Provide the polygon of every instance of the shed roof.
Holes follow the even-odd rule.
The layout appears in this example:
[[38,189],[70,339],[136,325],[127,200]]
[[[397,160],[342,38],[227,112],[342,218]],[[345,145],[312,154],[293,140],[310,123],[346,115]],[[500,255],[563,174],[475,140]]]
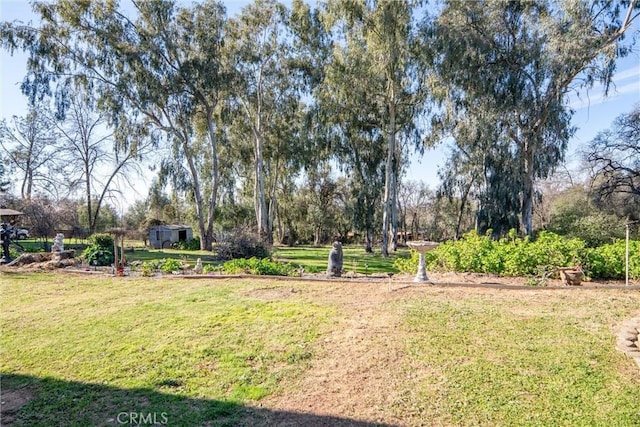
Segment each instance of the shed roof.
[[165,229],[174,230],[191,229],[191,227],[186,225],[177,225],[165,224],[167,225],[162,225],[151,227],[151,229],[156,229],[161,228]]
[[0,208],[0,216],[13,216],[24,215],[24,213],[16,210],[5,208]]

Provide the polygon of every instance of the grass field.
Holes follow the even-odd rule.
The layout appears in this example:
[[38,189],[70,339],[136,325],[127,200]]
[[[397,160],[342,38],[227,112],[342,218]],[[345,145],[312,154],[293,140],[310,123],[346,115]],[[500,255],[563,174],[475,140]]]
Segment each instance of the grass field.
[[[388,258],[383,257],[378,249],[372,253],[366,253],[363,246],[343,246],[344,271],[355,272],[359,274],[370,274],[391,272],[398,273],[393,266],[393,261],[398,257],[410,256],[408,248],[400,248]],[[272,259],[287,262],[304,267],[306,272],[322,272],[326,271],[328,256],[332,247],[328,246],[298,246],[294,247],[282,246],[275,246],[271,249]],[[170,249],[156,250],[145,248],[143,242],[134,240],[125,242],[127,250],[125,254],[128,261],[151,261],[169,258],[180,259],[193,265],[198,258],[202,259],[204,264],[220,264],[220,261],[212,261],[212,253],[207,251],[193,251]],[[42,249],[42,242],[32,240],[20,241],[23,246],[29,250],[33,251]],[[76,240],[70,238],[69,247],[84,247],[80,245],[70,244]]]
[[[362,246],[343,246],[343,269],[347,272],[356,272],[359,274],[367,274],[393,272],[397,272],[393,266],[393,261],[398,257],[409,256],[409,250],[406,248],[400,248],[397,252],[392,254],[387,258],[383,257],[379,251],[375,251],[372,253],[367,253]],[[318,247],[312,246],[307,246],[287,247],[281,246],[272,248],[272,255],[274,259],[289,262],[311,268],[311,270],[320,271],[325,271],[327,267],[328,257],[331,247],[327,246]]]
[[[210,284],[141,280],[116,281],[92,277],[64,277],[57,275],[6,275],[0,277],[2,288],[2,336],[0,349],[4,388],[34,381],[45,390],[35,409],[24,412],[24,425],[56,425],[61,413],[81,414],[73,421],[83,425],[98,425],[114,414],[101,412],[115,405],[122,411],[135,405],[131,398],[148,400],[145,409],[152,412],[169,411],[181,425],[201,425],[204,420],[227,413],[234,404],[257,400],[276,391],[281,380],[299,374],[312,355],[310,347],[318,332],[318,325],[331,314],[331,309],[314,304],[299,304],[284,300],[269,303],[243,296],[252,287],[242,281]],[[185,400],[175,398],[166,403],[164,395],[215,401],[205,411],[184,409]],[[68,386],[74,391],[69,395]]]
[[296,282],[261,279],[118,278],[53,274],[0,274],[0,355],[3,400],[24,395],[25,405],[9,414],[15,426],[54,425],[119,425],[124,417],[155,417],[158,425],[369,425],[374,422],[383,425],[599,425],[636,426],[640,418],[640,378],[636,363],[614,349],[614,328],[625,319],[639,314],[640,294],[633,291],[595,289],[541,290],[506,290],[416,286],[389,292],[385,284]]

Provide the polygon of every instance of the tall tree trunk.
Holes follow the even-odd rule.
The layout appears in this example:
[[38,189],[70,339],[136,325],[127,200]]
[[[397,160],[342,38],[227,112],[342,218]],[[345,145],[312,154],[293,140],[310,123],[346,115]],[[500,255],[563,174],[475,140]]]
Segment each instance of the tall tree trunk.
[[188,152],[188,144],[185,136],[183,136],[182,142],[189,171],[191,175],[196,211],[198,219],[198,229],[201,236],[201,250],[212,250],[206,248],[206,243],[207,229],[205,225],[205,216],[203,203],[202,190],[195,163],[193,157]]
[[273,243],[274,239],[273,234],[273,230],[276,219],[276,216],[278,212],[278,202],[276,196],[277,185],[279,177],[278,170],[279,172],[279,159],[278,159],[275,166],[272,179],[272,184],[269,193],[269,200],[267,220],[267,224],[269,232],[270,238],[269,243]]
[[390,225],[391,209],[390,205],[391,201],[390,195],[391,189],[391,171],[389,167],[387,167],[386,170],[384,199],[383,206],[383,224],[382,241],[381,252],[383,256],[387,257],[389,256],[388,247],[389,243]]
[[273,243],[272,234],[270,229],[265,197],[264,184],[263,145],[262,135],[261,137],[258,129],[255,136],[255,145],[254,168],[255,175],[254,180],[254,192],[256,217],[260,239],[267,243]]
[[417,211],[414,211],[412,215],[411,228],[412,241],[413,240],[418,240],[418,234],[419,222],[418,218]]
[[84,170],[85,178],[85,192],[87,213],[88,229],[89,235],[93,234],[95,230],[95,223],[93,217],[92,203],[91,196],[91,176],[90,165],[85,161],[85,172]]
[[365,249],[366,253],[373,253],[373,224],[374,206],[367,206],[367,214],[365,228],[365,234],[366,232],[365,239],[366,239],[365,244]]
[[532,235],[533,198],[534,180],[534,146],[528,140],[525,144],[524,175],[522,207],[522,225],[526,235]]
[[394,169],[396,145],[395,124],[395,105],[390,102],[389,107],[390,120],[386,163],[385,168],[385,187],[384,196],[383,227],[382,246],[381,251],[383,256],[389,257],[389,247],[396,237],[391,235],[397,227],[394,220],[397,215],[396,196],[396,186]]
[[22,198],[23,198],[28,201],[31,201],[32,191],[33,173],[28,164],[27,169],[25,173],[25,178],[24,178],[21,190]]
[[[391,234],[390,238],[391,240],[391,251],[395,252],[397,250],[398,240],[398,189],[398,160],[396,156],[395,149],[394,151],[394,156],[392,174],[393,172],[393,184],[392,201],[391,224]],[[393,128],[395,134],[395,119]],[[396,146],[395,137],[394,138],[394,147]]]
[[208,202],[208,207],[207,224],[203,234],[201,234],[201,249],[209,251],[213,250],[213,234],[214,216],[216,204],[219,182],[219,170],[217,150],[217,140],[215,134],[213,121],[211,117],[213,113],[207,108],[207,122],[212,159],[211,178],[211,190]]
[[461,228],[462,218],[464,214],[464,210],[466,206],[468,198],[471,188],[473,185],[474,179],[472,179],[468,185],[467,185],[463,194],[460,201],[460,208],[458,214],[457,222],[456,227],[456,240],[460,239],[461,233]]

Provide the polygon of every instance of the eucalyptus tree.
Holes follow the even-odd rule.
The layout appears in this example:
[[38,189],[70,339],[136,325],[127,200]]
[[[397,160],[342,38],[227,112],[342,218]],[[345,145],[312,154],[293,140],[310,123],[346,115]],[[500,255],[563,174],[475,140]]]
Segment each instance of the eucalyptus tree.
[[289,12],[285,6],[273,0],[257,0],[252,4],[246,6],[238,16],[228,22],[227,56],[235,72],[232,82],[232,106],[237,116],[236,131],[240,140],[252,141],[253,193],[258,232],[262,241],[273,243],[273,221],[275,213],[275,189],[282,162],[286,161],[284,154],[287,150],[286,144],[293,141],[285,134],[297,114],[300,99],[295,71],[291,66],[294,53],[288,27]]
[[463,219],[470,209],[474,209],[476,216],[478,212],[478,204],[476,198],[476,206],[470,207],[473,200],[478,193],[482,182],[482,169],[474,166],[477,164],[482,166],[482,159],[477,163],[470,158],[473,155],[463,149],[454,149],[445,166],[437,172],[442,182],[437,192],[441,196],[446,196],[451,204],[456,200],[457,206],[457,219],[455,229],[455,238],[459,239],[463,231]]
[[467,210],[472,209],[474,213],[476,231],[483,234],[490,229],[497,235],[505,235],[510,229],[519,227],[517,212],[519,212],[521,181],[517,169],[513,167],[519,163],[516,154],[511,148],[510,142],[495,126],[494,118],[490,115],[468,116],[453,123],[440,120],[442,116],[434,118],[434,136],[446,132],[455,144],[446,164],[439,172],[441,184],[438,190],[440,195],[448,198],[450,202],[456,200],[458,213],[455,229],[455,237],[459,238],[464,230],[462,226]]
[[322,82],[316,87],[315,94],[318,104],[319,114],[318,118],[324,128],[326,137],[331,145],[331,152],[336,159],[340,169],[350,175],[351,196],[355,201],[352,211],[353,215],[353,226],[359,231],[364,231],[366,252],[372,252],[376,209],[379,204],[384,186],[385,143],[383,135],[372,120],[378,113],[378,108],[372,94],[384,90],[385,80],[381,77],[370,74],[373,59],[369,56],[362,41],[354,35],[342,45],[336,45],[330,58],[325,67]]
[[[382,253],[387,257],[389,249],[394,250],[397,244],[397,228],[398,224],[397,203],[397,187],[403,160],[397,138],[402,135],[409,140],[419,143],[415,120],[424,101],[423,78],[420,74],[426,68],[417,66],[415,51],[417,39],[417,28],[414,13],[417,6],[415,2],[403,2],[388,0],[368,1],[362,0],[342,1],[327,1],[325,24],[335,32],[338,41],[334,45],[337,50],[351,43],[361,43],[370,59],[362,73],[367,76],[361,82],[369,92],[370,101],[378,110],[369,119],[386,141],[385,178],[383,208]],[[378,78],[382,79],[383,84],[368,85]]]
[[29,69],[30,77],[25,80],[24,88],[30,95],[57,82],[64,85],[70,79],[84,83],[96,97],[96,105],[108,114],[108,122],[114,129],[114,137],[122,148],[135,152],[141,140],[148,138],[159,140],[158,130],[172,146],[172,156],[180,162],[181,167],[172,169],[173,173],[182,174],[181,181],[186,182],[195,202],[202,248],[211,250],[218,179],[216,120],[220,90],[225,84],[226,74],[220,63],[225,11],[221,4],[211,1],[197,4],[190,8],[177,8],[172,1],[158,0],[131,3],[138,18],[130,18],[115,1],[61,0],[55,3],[35,2],[34,8],[41,18],[41,27],[35,28],[19,25],[4,25],[2,33],[3,47],[11,49],[22,48],[30,52]]
[[36,186],[42,194],[48,188],[55,187],[55,175],[51,173],[55,168],[57,156],[57,133],[55,127],[55,121],[45,103],[37,103],[32,105],[25,117],[14,116],[10,122],[4,119],[0,123],[0,145],[5,153],[11,167],[19,170],[21,175],[20,184],[20,196],[28,202],[32,197]]
[[[437,58],[438,83],[443,85],[450,105],[444,109],[447,120],[455,121],[468,115],[479,116],[494,124],[501,135],[501,144],[509,143],[508,152],[515,155],[515,176],[502,172],[493,183],[501,187],[495,194],[499,197],[514,178],[520,182],[519,194],[520,202],[515,214],[521,214],[524,232],[531,235],[535,180],[547,177],[563,159],[568,141],[575,129],[571,126],[572,113],[566,97],[570,91],[591,86],[599,79],[607,88],[614,70],[616,56],[627,54],[629,47],[620,43],[633,18],[633,7],[630,3],[623,20],[624,3],[606,0],[560,2],[548,0],[513,2],[490,0],[479,2],[465,2],[446,0],[434,30],[429,33],[439,54]],[[504,206],[511,216],[511,207]]]

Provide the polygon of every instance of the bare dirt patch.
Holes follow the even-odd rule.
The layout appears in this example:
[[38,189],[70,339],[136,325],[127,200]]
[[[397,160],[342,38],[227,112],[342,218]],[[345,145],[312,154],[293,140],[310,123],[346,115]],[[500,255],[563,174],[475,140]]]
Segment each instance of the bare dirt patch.
[[341,314],[320,339],[322,346],[321,353],[305,376],[289,387],[285,393],[259,401],[259,406],[271,410],[271,419],[265,421],[269,424],[288,425],[286,419],[279,419],[277,413],[307,413],[315,416],[347,418],[351,420],[364,420],[371,422],[400,425],[401,421],[396,415],[389,413],[388,409],[400,398],[396,381],[403,373],[404,346],[399,336],[393,332],[400,326],[401,319],[391,311],[380,307],[397,296],[378,284],[348,283],[306,288],[303,292],[312,294],[305,296],[311,299],[321,298],[336,303]]
[[[307,372],[293,384],[287,384],[280,394],[268,397],[258,402],[257,407],[269,410],[257,420],[254,413],[248,416],[247,424],[274,425],[299,425],[304,416],[346,420],[358,423],[400,426],[409,425],[422,425],[425,414],[416,409],[416,413],[411,413],[411,406],[406,403],[418,400],[414,387],[429,377],[434,388],[433,393],[438,394],[438,373],[430,371],[428,367],[417,365],[406,352],[407,347],[402,330],[402,314],[397,305],[415,296],[421,298],[426,294],[453,299],[466,297],[475,292],[478,297],[494,300],[525,298],[533,302],[547,300],[550,292],[564,292],[578,288],[551,289],[530,287],[517,289],[512,285],[524,285],[524,280],[518,281],[482,276],[442,276],[433,274],[432,278],[471,286],[425,285],[412,285],[407,283],[411,277],[394,277],[393,291],[389,291],[386,281],[374,283],[349,282],[321,283],[304,286],[281,286],[279,290],[267,287],[253,290],[256,295],[269,298],[289,296],[297,292],[310,302],[320,300],[335,304],[340,315],[320,338],[321,348]],[[566,297],[581,300],[597,290],[583,288],[585,292],[570,292]],[[588,316],[588,305],[573,313],[578,317]],[[291,414],[295,414],[296,424],[291,423]],[[481,287],[483,283],[491,286]]]
[[15,419],[14,416],[19,409],[35,398],[35,394],[28,386],[16,389],[4,389],[0,390],[0,426],[8,426],[12,424]]

